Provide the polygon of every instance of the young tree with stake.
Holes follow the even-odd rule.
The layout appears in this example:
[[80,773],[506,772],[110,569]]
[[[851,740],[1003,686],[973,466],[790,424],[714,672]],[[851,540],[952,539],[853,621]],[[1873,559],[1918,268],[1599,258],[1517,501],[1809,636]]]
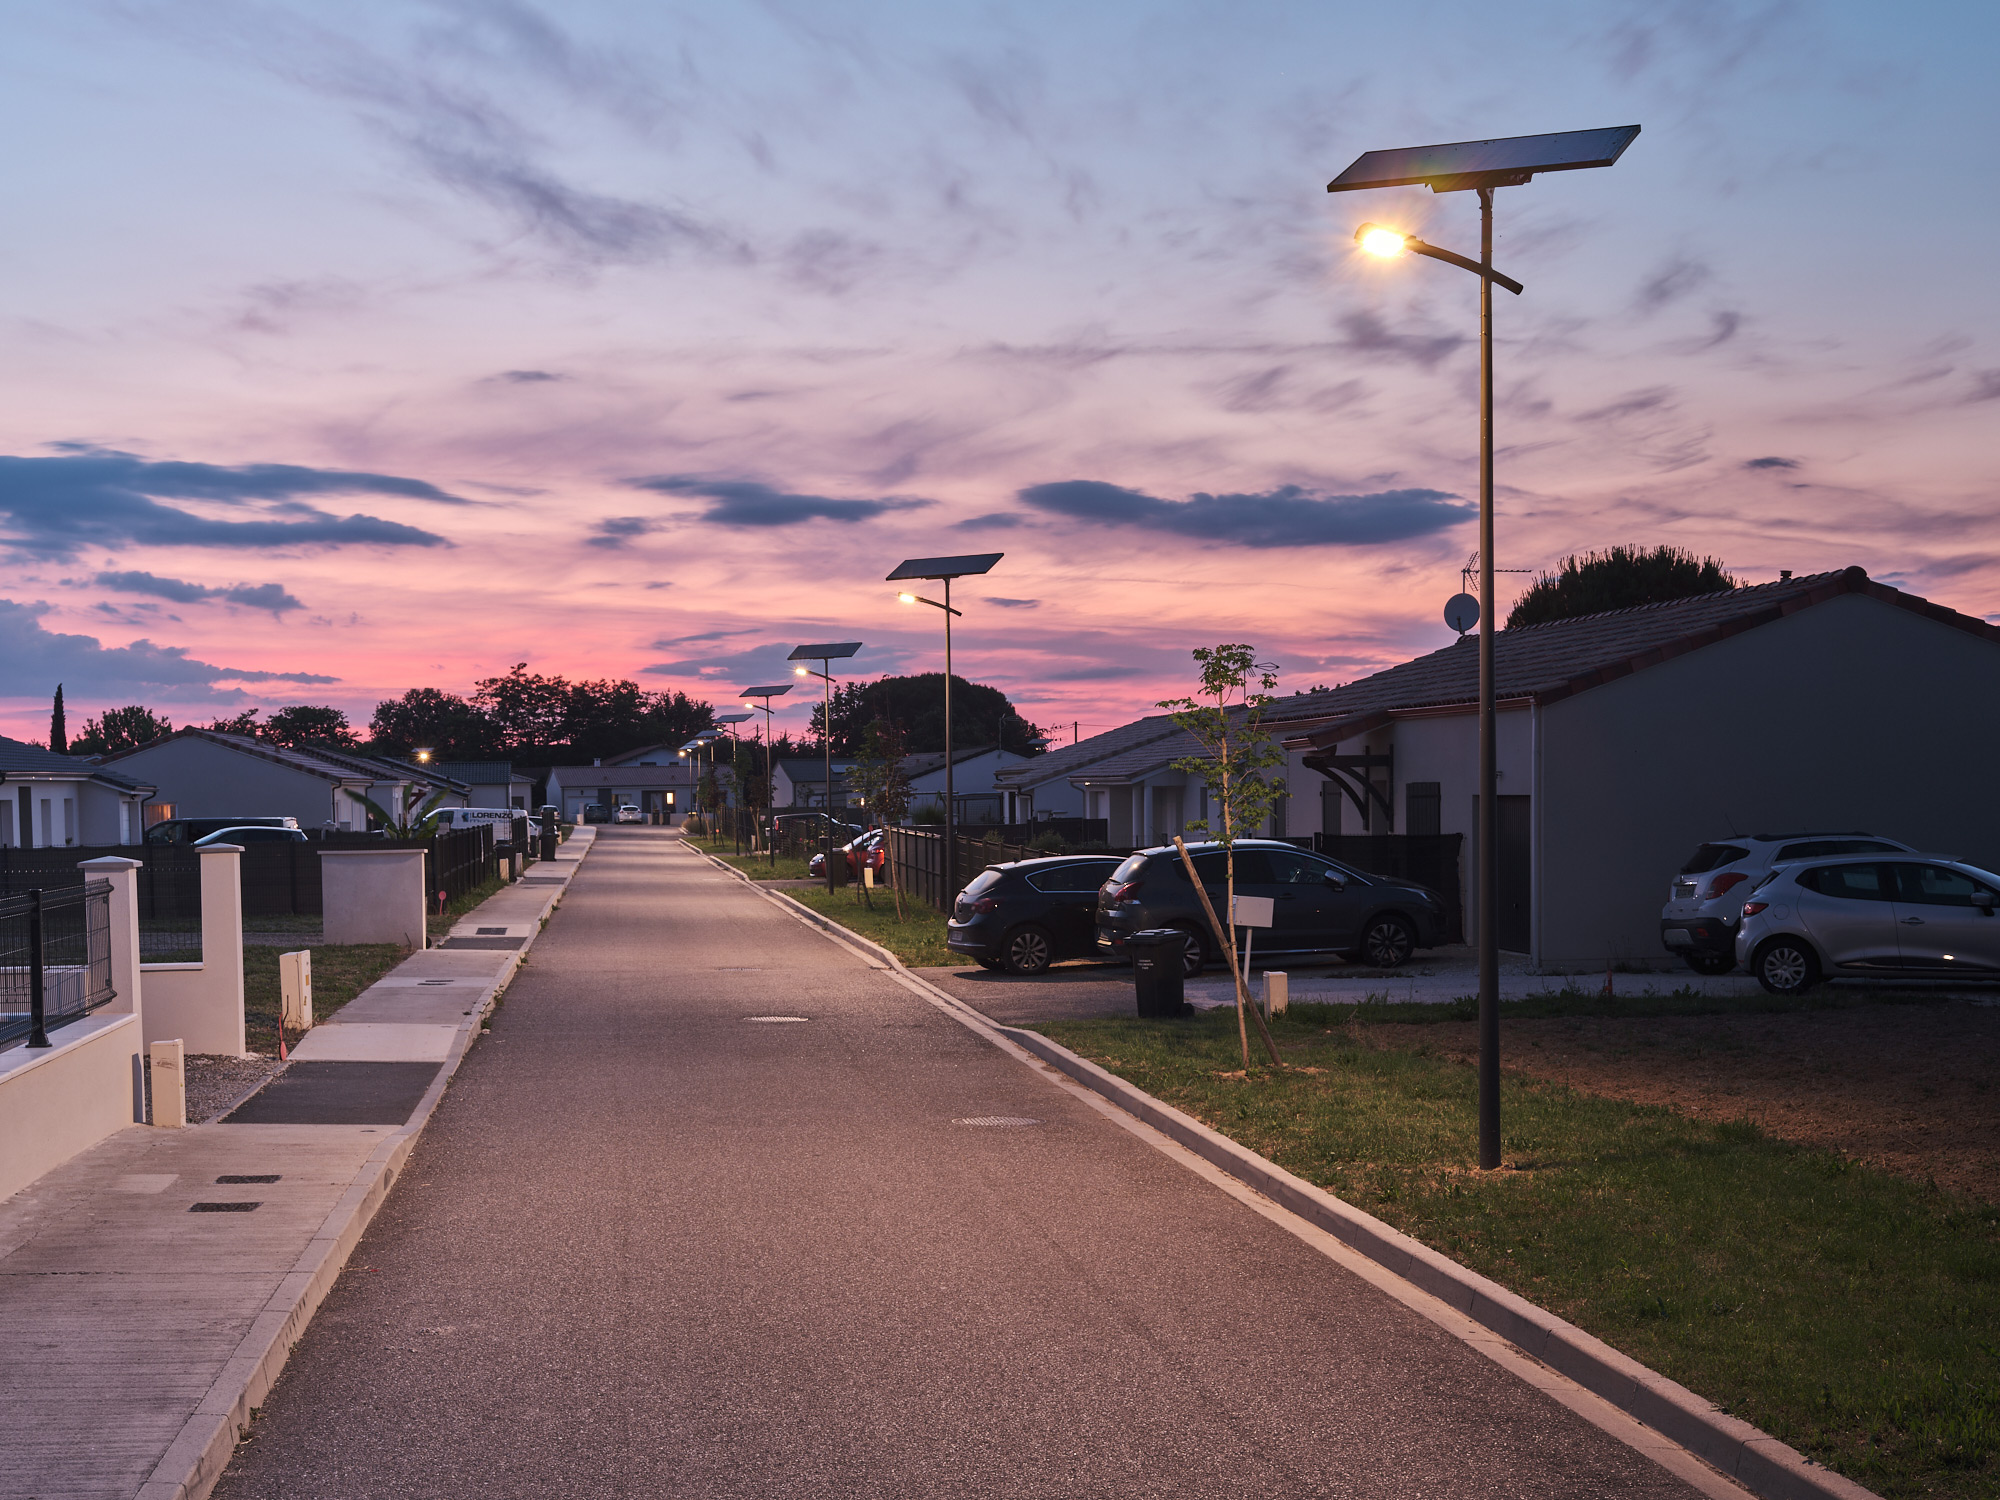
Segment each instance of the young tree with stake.
[[1215,912],[1182,838],[1174,840],[1228,963],[1234,983],[1244,1064],[1249,1066],[1246,1014],[1254,1018],[1273,1066],[1283,1066],[1260,1013],[1249,1004],[1234,926],[1234,848],[1239,828],[1259,828],[1284,790],[1284,781],[1266,774],[1284,763],[1284,754],[1260,725],[1263,711],[1272,701],[1277,679],[1275,665],[1258,663],[1251,645],[1226,642],[1214,648],[1196,648],[1192,653],[1201,673],[1196,696],[1162,701],[1158,706],[1171,711],[1175,723],[1196,740],[1204,753],[1174,761],[1174,768],[1203,779],[1221,826],[1218,832],[1209,818],[1188,822],[1188,829],[1207,832],[1224,850],[1227,921]]

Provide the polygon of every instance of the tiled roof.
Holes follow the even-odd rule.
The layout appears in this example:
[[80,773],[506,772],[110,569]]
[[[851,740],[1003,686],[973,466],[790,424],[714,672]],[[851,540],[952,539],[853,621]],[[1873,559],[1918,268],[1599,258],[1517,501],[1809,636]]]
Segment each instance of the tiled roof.
[[[507,783],[516,778],[512,764],[504,761],[460,762],[432,762],[432,769],[440,774],[471,785],[490,785]],[[523,775],[518,779],[531,780],[528,776]]]
[[1058,780],[1066,780],[1102,760],[1179,732],[1169,715],[1154,715],[1048,752],[1023,765],[1011,766],[995,773],[995,782],[1018,788],[1029,788]]
[[[1498,632],[1494,636],[1495,699],[1552,702],[1846,594],[1864,594],[2000,643],[2000,628],[1872,581],[1859,567]],[[1388,712],[1474,703],[1478,692],[1478,637],[1470,635],[1443,649],[1325,693],[1283,700],[1291,718],[1292,707],[1334,722],[1318,735],[1319,739]],[[1295,749],[1303,742],[1305,725],[1286,738]]]
[[124,790],[134,791],[151,790],[151,783],[141,782],[109,770],[90,760],[58,754],[42,747],[0,736],[0,773],[24,776],[45,775],[73,775],[101,781]]

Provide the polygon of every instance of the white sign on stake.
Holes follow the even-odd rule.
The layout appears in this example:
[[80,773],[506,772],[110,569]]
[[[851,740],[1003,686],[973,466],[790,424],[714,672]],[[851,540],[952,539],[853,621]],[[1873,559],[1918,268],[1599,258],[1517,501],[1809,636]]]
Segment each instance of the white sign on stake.
[[1238,927],[1269,928],[1274,925],[1274,898],[1237,895],[1233,899],[1231,913],[1231,924]]

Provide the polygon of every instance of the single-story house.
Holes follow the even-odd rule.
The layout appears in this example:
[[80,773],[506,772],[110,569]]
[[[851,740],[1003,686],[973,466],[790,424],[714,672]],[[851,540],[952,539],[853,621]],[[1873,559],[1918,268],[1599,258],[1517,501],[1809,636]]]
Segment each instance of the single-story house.
[[292,816],[302,828],[367,829],[375,818],[362,798],[392,813],[442,792],[441,806],[465,806],[470,788],[431,769],[350,752],[280,746],[251,737],[189,727],[131,750],[104,757],[100,764],[126,776],[145,779],[159,790],[152,814],[167,817]]
[[529,810],[534,795],[535,778],[517,770],[511,763],[503,761],[482,762],[432,762],[430,768],[468,788],[466,807]]
[[[823,757],[779,759],[773,766],[773,806],[780,808],[826,807],[826,763]],[[834,785],[834,805],[851,807],[856,799],[848,784],[848,774],[855,763],[853,758],[835,756],[832,762]]]
[[648,814],[663,812],[677,822],[692,810],[698,773],[691,763],[675,759],[674,764],[563,766],[550,768],[545,795],[549,804],[559,807],[565,821],[581,821],[586,806],[596,806],[608,811],[620,805],[635,805]]
[[[952,793],[957,805],[957,820],[966,825],[1016,822],[1020,795],[1009,785],[1001,784],[1000,774],[1039,759],[993,746],[954,747],[952,758]],[[941,817],[945,793],[944,752],[919,752],[904,757],[903,768],[910,781],[912,813],[927,806]]]
[[[2000,627],[1870,580],[1860,567],[1496,633],[1500,942],[1545,970],[1601,972],[1609,963],[1671,965],[1658,936],[1658,915],[1672,877],[1700,842],[1758,831],[1868,830],[1993,869],[2000,864],[2000,800],[1986,788],[2000,712]],[[1468,934],[1476,921],[1477,638],[1473,637],[1331,691],[1278,699],[1265,720],[1287,751],[1287,791],[1263,833],[1300,839],[1437,837],[1460,845],[1457,880]],[[1152,716],[1045,756],[1012,778],[1026,793],[1062,775],[1088,799],[1087,816],[1109,818],[1112,846],[1158,841],[1206,810],[1207,788],[1171,764],[1195,748],[1167,716]]]
[[136,844],[143,839],[143,805],[157,790],[151,782],[77,758],[58,754],[31,744],[0,736],[0,847],[110,846]]

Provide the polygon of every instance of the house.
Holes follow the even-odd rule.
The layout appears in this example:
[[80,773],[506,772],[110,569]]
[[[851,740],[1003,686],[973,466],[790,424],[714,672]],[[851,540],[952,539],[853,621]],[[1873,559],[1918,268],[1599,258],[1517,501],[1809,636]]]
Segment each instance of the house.
[[[2000,863],[2000,800],[1989,792],[1991,747],[2000,728],[2000,628],[1879,583],[1855,568],[1496,633],[1500,944],[1545,970],[1601,972],[1608,964],[1667,965],[1657,920],[1671,878],[1699,843],[1736,832],[1863,828],[1991,868]],[[1288,796],[1263,832],[1359,843],[1414,834],[1463,841],[1458,880],[1469,932],[1476,918],[1477,639],[1472,637],[1332,691],[1279,699],[1266,721],[1288,753]],[[1157,837],[1178,818],[1199,817],[1208,790],[1170,764],[1191,746],[1166,717],[1154,717],[1050,754],[1029,776],[1062,775],[1103,806],[1114,846]]]
[[517,770],[511,763],[502,761],[482,762],[432,762],[430,768],[468,788],[466,806],[482,808],[529,810],[534,798],[535,778]]
[[635,805],[648,814],[659,812],[676,821],[692,809],[698,773],[693,764],[674,758],[671,764],[560,766],[549,769],[545,795],[548,803],[560,808],[563,819],[573,822],[582,821],[585,807],[596,806],[607,812],[620,805]]
[[[1011,786],[1003,786],[999,780],[1001,772],[1028,765],[1034,758],[993,746],[954,747],[952,758],[952,793],[957,806],[956,821],[966,825],[1011,823],[1020,820],[1013,816],[1019,806],[1019,796]],[[941,818],[945,792],[944,753],[922,752],[905,756],[901,764],[910,783],[912,814],[927,806]]]
[[136,844],[143,838],[143,806],[157,791],[154,785],[141,778],[5,737],[0,739],[0,847],[106,846]]
[[[780,808],[826,807],[826,762],[824,757],[779,759],[773,766],[773,806]],[[835,756],[832,762],[835,806],[852,806],[856,800],[848,785],[848,775],[855,763],[852,758]]]
[[359,831],[381,821],[368,804],[393,813],[420,805],[441,793],[440,806],[466,806],[470,787],[430,769],[352,752],[279,746],[253,737],[192,728],[180,730],[137,748],[104,757],[101,764],[125,776],[144,779],[159,789],[153,813],[165,817],[292,816],[301,828],[330,828]]

